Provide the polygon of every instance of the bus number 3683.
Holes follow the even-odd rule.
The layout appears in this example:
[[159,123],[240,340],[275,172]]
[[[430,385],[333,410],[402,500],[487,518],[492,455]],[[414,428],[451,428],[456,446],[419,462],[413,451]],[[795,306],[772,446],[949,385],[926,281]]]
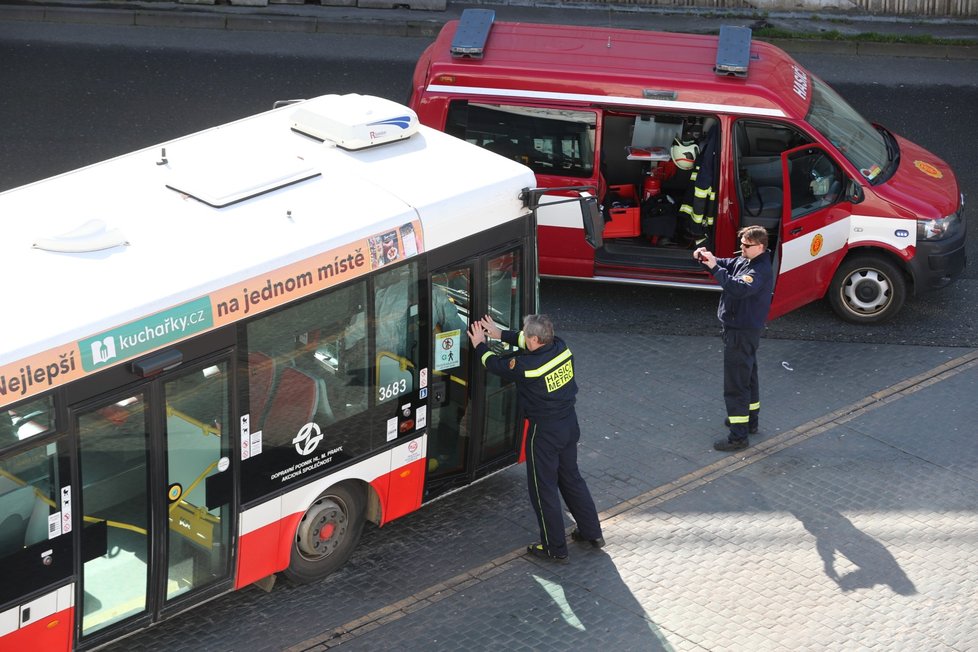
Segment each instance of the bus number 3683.
[[378,401],[384,401],[389,400],[407,391],[407,383],[405,379],[402,379],[381,387],[379,389]]

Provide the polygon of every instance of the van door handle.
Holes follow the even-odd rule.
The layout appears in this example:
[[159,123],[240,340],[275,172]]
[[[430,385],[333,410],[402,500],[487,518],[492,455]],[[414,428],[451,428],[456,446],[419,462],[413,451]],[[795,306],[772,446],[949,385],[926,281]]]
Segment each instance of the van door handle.
[[790,233],[792,235],[796,235],[802,232],[804,228],[800,227],[791,230]]

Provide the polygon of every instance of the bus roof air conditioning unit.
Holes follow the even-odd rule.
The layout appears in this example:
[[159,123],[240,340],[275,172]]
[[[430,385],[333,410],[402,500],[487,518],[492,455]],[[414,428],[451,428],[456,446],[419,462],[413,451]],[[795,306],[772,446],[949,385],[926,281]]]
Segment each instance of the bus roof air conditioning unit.
[[346,150],[356,150],[409,138],[418,130],[418,119],[415,112],[404,106],[383,98],[354,94],[322,96],[302,103],[292,115],[291,126],[293,130],[325,142],[331,142]]

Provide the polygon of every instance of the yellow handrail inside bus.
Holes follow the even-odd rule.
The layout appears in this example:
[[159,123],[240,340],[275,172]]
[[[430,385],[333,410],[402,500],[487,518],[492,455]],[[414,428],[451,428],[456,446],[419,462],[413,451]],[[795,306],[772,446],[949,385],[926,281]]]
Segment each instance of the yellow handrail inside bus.
[[168,402],[166,406],[167,417],[175,416],[185,421],[191,425],[201,430],[203,435],[212,435],[220,437],[220,430],[217,426],[204,423],[171,406]]

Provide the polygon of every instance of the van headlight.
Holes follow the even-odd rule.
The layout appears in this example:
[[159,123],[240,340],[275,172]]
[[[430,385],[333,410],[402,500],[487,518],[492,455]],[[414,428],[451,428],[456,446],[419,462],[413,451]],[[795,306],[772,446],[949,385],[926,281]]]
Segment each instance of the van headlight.
[[962,223],[963,203],[956,212],[940,219],[932,220],[917,219],[917,240],[934,241],[941,240],[950,237],[958,232]]

